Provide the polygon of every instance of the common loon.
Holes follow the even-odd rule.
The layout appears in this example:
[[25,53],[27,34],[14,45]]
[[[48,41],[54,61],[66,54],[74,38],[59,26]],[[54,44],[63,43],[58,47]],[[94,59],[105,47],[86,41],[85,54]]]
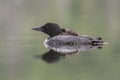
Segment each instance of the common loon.
[[[101,37],[95,38],[96,37],[91,37],[87,36],[79,35],[75,32],[71,30],[67,30],[63,28],[61,28],[58,24],[54,23],[47,23],[41,27],[36,28],[32,28],[32,29],[37,31],[41,31],[49,35],[49,38],[44,42],[45,44],[45,46],[49,47],[48,46],[52,47],[54,45],[51,46],[49,43],[55,44],[59,46],[61,46],[57,44],[60,44],[65,45],[69,45],[69,46],[77,44],[78,45],[84,44],[88,44],[94,46],[101,44],[99,45],[104,44],[106,44],[102,39]],[[55,45],[54,46],[55,48]]]

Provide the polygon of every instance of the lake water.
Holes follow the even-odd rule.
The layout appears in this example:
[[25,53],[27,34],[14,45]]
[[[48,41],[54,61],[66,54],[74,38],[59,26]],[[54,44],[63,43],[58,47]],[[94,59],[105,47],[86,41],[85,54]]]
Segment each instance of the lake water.
[[[70,0],[61,1],[57,0],[54,0],[50,2],[49,0],[34,0],[36,1],[29,0],[31,1],[25,0],[27,1],[19,0],[5,0],[0,2],[0,57],[0,80],[120,80],[120,45],[119,41],[120,37],[120,17],[119,13],[120,13],[119,9],[120,5],[118,5],[119,1],[118,0],[110,1],[109,0],[103,1],[96,0],[94,1],[74,0],[76,1]],[[44,25],[44,24],[48,22],[54,22],[65,28],[72,29],[77,32],[83,35],[88,35],[96,37],[102,37],[104,41],[108,42],[108,44],[107,45],[103,45],[102,49],[96,49],[83,52],[78,53],[80,54],[73,55],[69,55],[65,57],[60,57],[62,58],[58,61],[54,63],[47,63],[44,61],[40,59],[36,59],[35,56],[38,55],[42,55],[48,51],[50,51],[43,44],[44,40],[49,37],[47,35],[41,32],[38,32],[31,30],[31,28]]]

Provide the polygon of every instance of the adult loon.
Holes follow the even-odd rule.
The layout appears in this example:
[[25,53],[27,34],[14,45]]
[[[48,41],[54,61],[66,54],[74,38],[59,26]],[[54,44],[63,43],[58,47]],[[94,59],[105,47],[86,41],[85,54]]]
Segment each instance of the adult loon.
[[[36,28],[32,28],[32,29],[37,31],[41,31],[49,35],[49,38],[45,41],[45,45],[49,46],[48,42],[49,43],[53,42],[52,43],[55,41],[58,41],[54,43],[57,44],[59,43],[67,45],[71,45],[80,44],[78,45],[82,44],[86,44],[86,43],[90,45],[95,46],[101,44],[99,45],[104,44],[105,44],[101,37],[95,38],[96,37],[91,37],[87,36],[79,35],[75,32],[72,30],[67,30],[63,28],[61,28],[58,24],[54,23],[47,23],[41,27]],[[47,44],[46,42],[47,40]],[[51,39],[52,38],[54,39]]]

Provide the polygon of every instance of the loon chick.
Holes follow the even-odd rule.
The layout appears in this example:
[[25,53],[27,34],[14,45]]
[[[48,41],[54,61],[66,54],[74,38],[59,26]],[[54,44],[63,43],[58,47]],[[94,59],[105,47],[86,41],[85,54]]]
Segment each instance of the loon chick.
[[58,24],[54,23],[47,23],[41,27],[36,28],[32,28],[32,29],[37,31],[41,31],[47,34],[51,37],[53,37],[59,35],[72,35],[77,36],[79,35],[75,32],[71,30],[67,30],[63,28],[61,28]]

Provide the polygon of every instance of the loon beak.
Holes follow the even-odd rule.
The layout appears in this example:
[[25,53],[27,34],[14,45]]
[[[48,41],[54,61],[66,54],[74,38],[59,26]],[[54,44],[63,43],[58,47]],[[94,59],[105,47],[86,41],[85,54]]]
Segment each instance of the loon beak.
[[32,30],[38,31],[42,31],[43,32],[44,31],[43,28],[39,27],[41,28],[32,28]]

